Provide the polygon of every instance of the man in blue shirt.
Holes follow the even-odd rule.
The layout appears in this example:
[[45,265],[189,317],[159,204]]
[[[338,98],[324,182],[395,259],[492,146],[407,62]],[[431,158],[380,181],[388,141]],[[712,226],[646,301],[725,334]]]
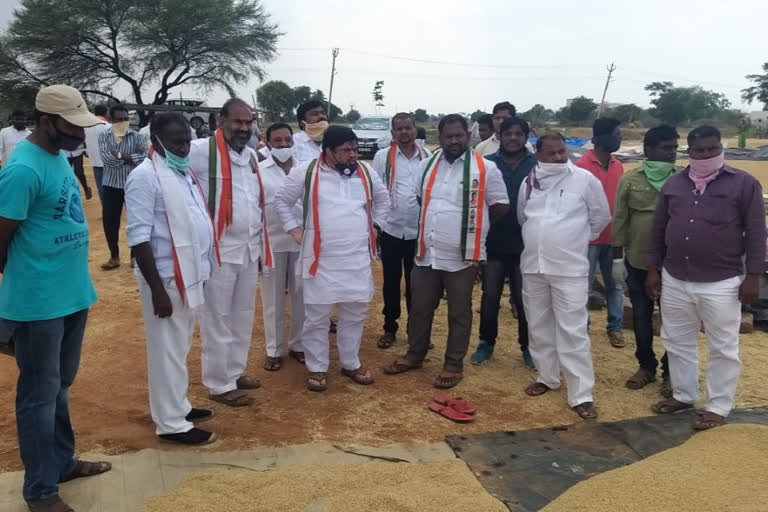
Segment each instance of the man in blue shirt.
[[[522,234],[514,206],[500,221],[491,225],[486,242],[487,260],[483,273],[483,291],[481,305],[481,317],[479,333],[480,341],[477,349],[470,359],[472,364],[479,365],[487,363],[492,358],[498,332],[498,315],[505,277],[509,278],[512,301],[517,310],[518,328],[518,339],[526,366],[530,368],[534,367],[528,348],[528,327],[521,295],[522,283],[520,271],[520,255],[523,249]],[[536,157],[525,148],[530,129],[527,121],[517,117],[509,117],[503,121],[500,131],[500,146],[498,151],[486,158],[494,162],[502,173],[511,205],[516,205],[519,190],[522,183],[537,163]]]
[[62,150],[71,151],[84,143],[84,127],[99,124],[99,120],[89,112],[78,90],[62,85],[53,85],[40,90],[36,98],[35,113],[36,129],[27,139],[19,143],[0,174],[0,270],[3,274],[0,290],[0,319],[13,336],[19,373],[16,401],[16,415],[20,454],[25,467],[23,494],[32,512],[64,512],[70,510],[58,496],[58,483],[105,472],[111,468],[110,463],[80,461],[74,458],[74,436],[68,411],[68,392],[77,372],[88,310],[97,299],[88,268],[89,233],[77,180]]

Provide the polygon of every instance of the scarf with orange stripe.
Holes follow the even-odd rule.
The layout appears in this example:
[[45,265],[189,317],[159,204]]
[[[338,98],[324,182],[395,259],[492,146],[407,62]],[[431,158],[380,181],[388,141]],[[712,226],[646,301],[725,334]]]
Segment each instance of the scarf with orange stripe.
[[[396,158],[397,144],[393,141],[387,155],[385,166],[385,183],[392,198],[394,196],[396,180]],[[420,162],[424,157],[424,153],[418,144],[415,144]]]
[[[318,159],[311,161],[307,169],[305,180],[303,208],[304,215],[303,220],[303,227],[305,234],[310,230],[313,236],[310,244],[304,243],[302,251],[311,250],[311,259],[300,258],[304,261],[309,261],[308,265],[304,265],[302,277],[311,278],[316,276],[319,262],[321,243],[321,236],[319,220],[319,184],[320,174],[319,169],[324,160],[322,154]],[[370,242],[369,247],[372,260],[376,255],[376,232],[373,224],[372,209],[372,197],[373,185],[369,170],[366,165],[358,162],[357,173],[360,178],[365,191],[366,201],[366,208]]]
[[[208,199],[209,211],[213,213],[217,237],[219,241],[228,227],[232,225],[233,219],[233,212],[232,171],[228,145],[224,138],[222,130],[218,128],[213,136],[209,137],[209,155],[208,178],[209,188]],[[272,267],[272,255],[267,228],[264,189],[260,172],[256,159],[251,155],[250,164],[253,172],[257,177],[259,185],[260,203],[262,218],[263,247],[262,262],[266,267]],[[246,147],[243,151],[249,151]]]
[[[486,172],[484,159],[480,154],[468,147],[464,157],[463,180],[463,195],[461,237],[461,254],[464,261],[476,262],[480,260],[482,245],[482,237],[484,218],[485,182]],[[416,257],[421,260],[426,256],[426,246],[424,238],[424,226],[430,202],[432,189],[435,181],[440,161],[443,156],[443,151],[434,154],[426,166],[421,182],[422,202],[420,214],[417,253]]]

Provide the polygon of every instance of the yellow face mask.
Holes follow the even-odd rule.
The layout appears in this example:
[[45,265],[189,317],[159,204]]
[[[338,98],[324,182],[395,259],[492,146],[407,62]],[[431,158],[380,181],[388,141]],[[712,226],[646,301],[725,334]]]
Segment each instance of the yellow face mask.
[[318,143],[322,141],[323,137],[329,126],[328,121],[323,120],[315,123],[305,123],[304,130],[309,137],[314,141]]
[[122,142],[129,128],[130,121],[124,121],[120,122],[114,123],[113,122],[112,127],[115,138],[118,144]]

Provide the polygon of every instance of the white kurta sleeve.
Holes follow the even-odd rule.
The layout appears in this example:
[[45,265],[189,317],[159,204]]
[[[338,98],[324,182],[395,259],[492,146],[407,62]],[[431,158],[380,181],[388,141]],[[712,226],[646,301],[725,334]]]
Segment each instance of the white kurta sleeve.
[[125,200],[127,224],[126,228],[127,240],[129,247],[134,247],[142,243],[149,242],[155,220],[155,207],[156,195],[159,185],[156,174],[151,166],[142,164],[129,174],[125,186]]
[[587,174],[586,178],[587,180],[584,193],[584,198],[588,212],[591,235],[590,241],[596,239],[601,233],[606,226],[610,223],[612,219],[608,202],[602,185],[599,180],[591,174]]
[[376,173],[371,173],[371,179],[373,187],[372,194],[372,200],[373,204],[372,211],[373,222],[382,229],[386,229],[386,221],[391,210],[391,202],[388,190],[387,189],[383,182]]
[[488,206],[491,206],[495,204],[509,204],[509,199],[503,177],[496,165],[492,161],[485,160],[486,170],[485,197],[485,201]]
[[196,139],[191,142],[190,153],[190,167],[198,179],[199,183],[204,195],[203,200],[208,201],[209,183],[208,156],[210,147],[208,138],[201,139]]
[[385,177],[386,165],[386,161],[387,153],[389,149],[385,148],[380,150],[375,154],[372,165],[373,169],[380,179],[383,181]]
[[525,179],[523,181],[518,192],[517,203],[516,207],[517,209],[517,213],[518,223],[522,226],[527,219],[524,212],[526,201],[527,203],[526,194],[527,187]]
[[300,165],[292,169],[286,178],[282,186],[278,191],[274,199],[275,207],[281,224],[286,232],[298,227],[302,227],[303,221],[295,216],[295,206],[300,199],[304,197],[304,188],[307,169],[307,165]]

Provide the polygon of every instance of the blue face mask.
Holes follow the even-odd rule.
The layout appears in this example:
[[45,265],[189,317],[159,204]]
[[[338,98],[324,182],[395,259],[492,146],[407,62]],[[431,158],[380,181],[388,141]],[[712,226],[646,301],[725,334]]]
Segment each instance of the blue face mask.
[[160,139],[156,139],[164,151],[165,155],[166,163],[170,168],[175,169],[184,174],[186,173],[190,166],[190,157],[189,153],[186,157],[181,157],[167,150],[159,140]]

